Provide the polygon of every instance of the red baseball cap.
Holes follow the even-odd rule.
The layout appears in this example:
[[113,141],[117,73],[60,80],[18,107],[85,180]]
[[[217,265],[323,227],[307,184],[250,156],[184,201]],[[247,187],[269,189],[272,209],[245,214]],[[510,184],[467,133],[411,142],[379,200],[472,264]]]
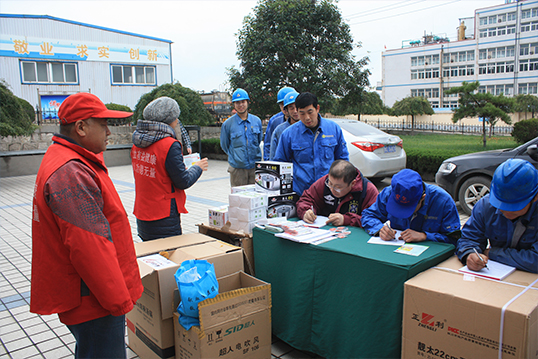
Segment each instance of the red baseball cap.
[[66,98],[60,106],[58,114],[60,120],[60,124],[66,124],[73,123],[79,120],[85,120],[89,118],[126,118],[134,114],[131,112],[112,110],[107,109],[104,103],[96,96],[90,93],[81,92],[81,93],[74,94]]

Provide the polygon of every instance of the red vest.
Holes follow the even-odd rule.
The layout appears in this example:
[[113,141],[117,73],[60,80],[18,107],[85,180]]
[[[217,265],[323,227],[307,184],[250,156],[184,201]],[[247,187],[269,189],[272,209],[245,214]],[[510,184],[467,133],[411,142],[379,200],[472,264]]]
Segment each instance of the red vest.
[[[176,199],[178,213],[188,213],[185,207],[186,197],[185,192],[173,187],[172,181],[166,170],[165,165],[166,158],[172,144],[179,141],[171,137],[166,137],[145,148],[141,148],[133,146],[131,152],[131,156],[135,182],[135,190],[136,194],[134,208],[133,212],[137,219],[147,221],[159,220],[170,216],[171,201],[172,197]],[[174,188],[175,192],[171,191]]]
[[[97,155],[60,137],[55,136],[51,145],[44,156],[37,175],[33,203],[32,234],[32,271],[30,312],[44,315],[59,313],[61,321],[68,325],[75,324],[109,315],[122,315],[130,311],[143,292],[128,217],[104,164],[102,154]],[[82,162],[89,170],[93,179],[99,188],[102,199],[98,204],[103,212],[91,213],[96,218],[105,217],[107,223],[93,222],[84,226],[76,213],[68,220],[58,217],[47,204],[44,194],[45,186],[50,177],[62,166],[72,160]],[[77,190],[76,173],[72,177],[59,180],[72,181],[73,193],[85,196],[84,185],[79,183],[81,190]],[[81,278],[90,290],[90,295],[81,296]],[[104,228],[101,232],[93,230],[92,224]],[[105,237],[97,233],[108,233]],[[86,209],[81,205],[81,213]]]

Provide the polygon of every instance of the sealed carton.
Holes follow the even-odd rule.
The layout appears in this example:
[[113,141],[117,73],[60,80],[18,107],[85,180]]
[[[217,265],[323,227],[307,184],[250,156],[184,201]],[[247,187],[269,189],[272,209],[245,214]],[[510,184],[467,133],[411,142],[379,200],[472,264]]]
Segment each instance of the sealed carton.
[[246,359],[271,358],[271,285],[241,271],[219,279],[219,293],[216,297],[199,303],[200,327],[193,327],[187,331],[178,323],[178,314],[174,313],[175,343],[176,359],[200,359],[209,358]]
[[[178,293],[174,275],[182,262],[189,259],[204,259],[213,264],[217,278],[231,274],[244,269],[243,262],[243,254],[240,248],[199,233],[194,233],[135,244],[139,268],[144,291],[141,297],[137,302],[134,309],[126,315],[128,334],[129,347],[142,358],[174,358],[174,341],[173,316]],[[160,258],[160,252],[166,252],[169,258]]]
[[293,192],[293,164],[288,162],[264,161],[259,161],[255,163],[255,177],[256,191],[265,192],[272,194],[285,194]]
[[241,221],[233,219],[234,220],[230,220],[230,229],[237,232],[242,232],[246,234],[251,234],[253,229],[259,221],[264,221],[265,223],[265,220],[258,220],[249,222],[247,221]]
[[250,210],[262,207],[267,207],[267,193],[251,192],[237,192],[239,193],[229,194],[229,208],[233,207],[246,209]]
[[229,219],[229,212],[228,207],[226,204],[225,206],[210,208],[208,210],[208,215],[209,225],[210,225],[214,227],[221,228],[226,225]]
[[245,185],[232,187],[231,189],[231,193],[246,192],[255,192],[256,190],[256,185],[252,184],[248,185]]
[[265,207],[262,207],[251,210],[242,208],[234,207],[230,207],[228,214],[230,222],[237,221],[250,222],[257,221],[261,219],[265,219],[267,215],[267,211]]
[[294,192],[282,195],[269,195],[268,199],[267,218],[271,218],[284,217],[289,218],[296,217],[297,215],[296,203],[299,198],[299,196]]
[[419,274],[405,283],[404,294],[402,349],[402,358],[451,358],[463,359],[486,358],[538,359],[538,275],[516,270],[502,281],[492,280],[463,274],[457,271],[463,266],[455,256],[435,267]]

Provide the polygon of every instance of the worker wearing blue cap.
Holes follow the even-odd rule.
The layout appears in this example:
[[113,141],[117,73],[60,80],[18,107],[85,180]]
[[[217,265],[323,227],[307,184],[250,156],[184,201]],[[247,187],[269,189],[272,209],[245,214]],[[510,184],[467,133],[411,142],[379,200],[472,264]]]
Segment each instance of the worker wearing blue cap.
[[[538,171],[530,162],[519,159],[508,159],[497,168],[492,180],[490,193],[481,199],[473,208],[472,214],[462,230],[462,236],[457,245],[457,254],[460,259],[469,269],[477,271],[485,267],[489,259],[512,266],[518,269],[538,274]],[[486,250],[488,239],[491,247]]]
[[402,231],[400,238],[406,242],[420,242],[425,240],[455,244],[460,235],[460,219],[455,203],[448,193],[438,186],[426,184],[418,173],[409,169],[404,169],[393,176],[390,187],[384,188],[378,196],[376,202],[362,213],[362,226],[371,235],[375,235],[386,241],[394,239],[395,235],[395,229]]

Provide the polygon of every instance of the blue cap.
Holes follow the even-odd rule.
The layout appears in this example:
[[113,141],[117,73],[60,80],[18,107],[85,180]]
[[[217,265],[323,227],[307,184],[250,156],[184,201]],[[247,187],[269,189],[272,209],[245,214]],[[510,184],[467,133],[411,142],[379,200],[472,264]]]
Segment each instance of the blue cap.
[[501,210],[513,212],[521,210],[531,202],[538,193],[538,171],[530,162],[520,159],[508,159],[496,168],[492,180],[489,200],[491,205]]
[[391,193],[386,204],[386,208],[389,214],[397,218],[407,218],[411,217],[422,197],[424,190],[423,182],[421,176],[415,171],[408,169],[404,169],[392,177],[391,184]]

